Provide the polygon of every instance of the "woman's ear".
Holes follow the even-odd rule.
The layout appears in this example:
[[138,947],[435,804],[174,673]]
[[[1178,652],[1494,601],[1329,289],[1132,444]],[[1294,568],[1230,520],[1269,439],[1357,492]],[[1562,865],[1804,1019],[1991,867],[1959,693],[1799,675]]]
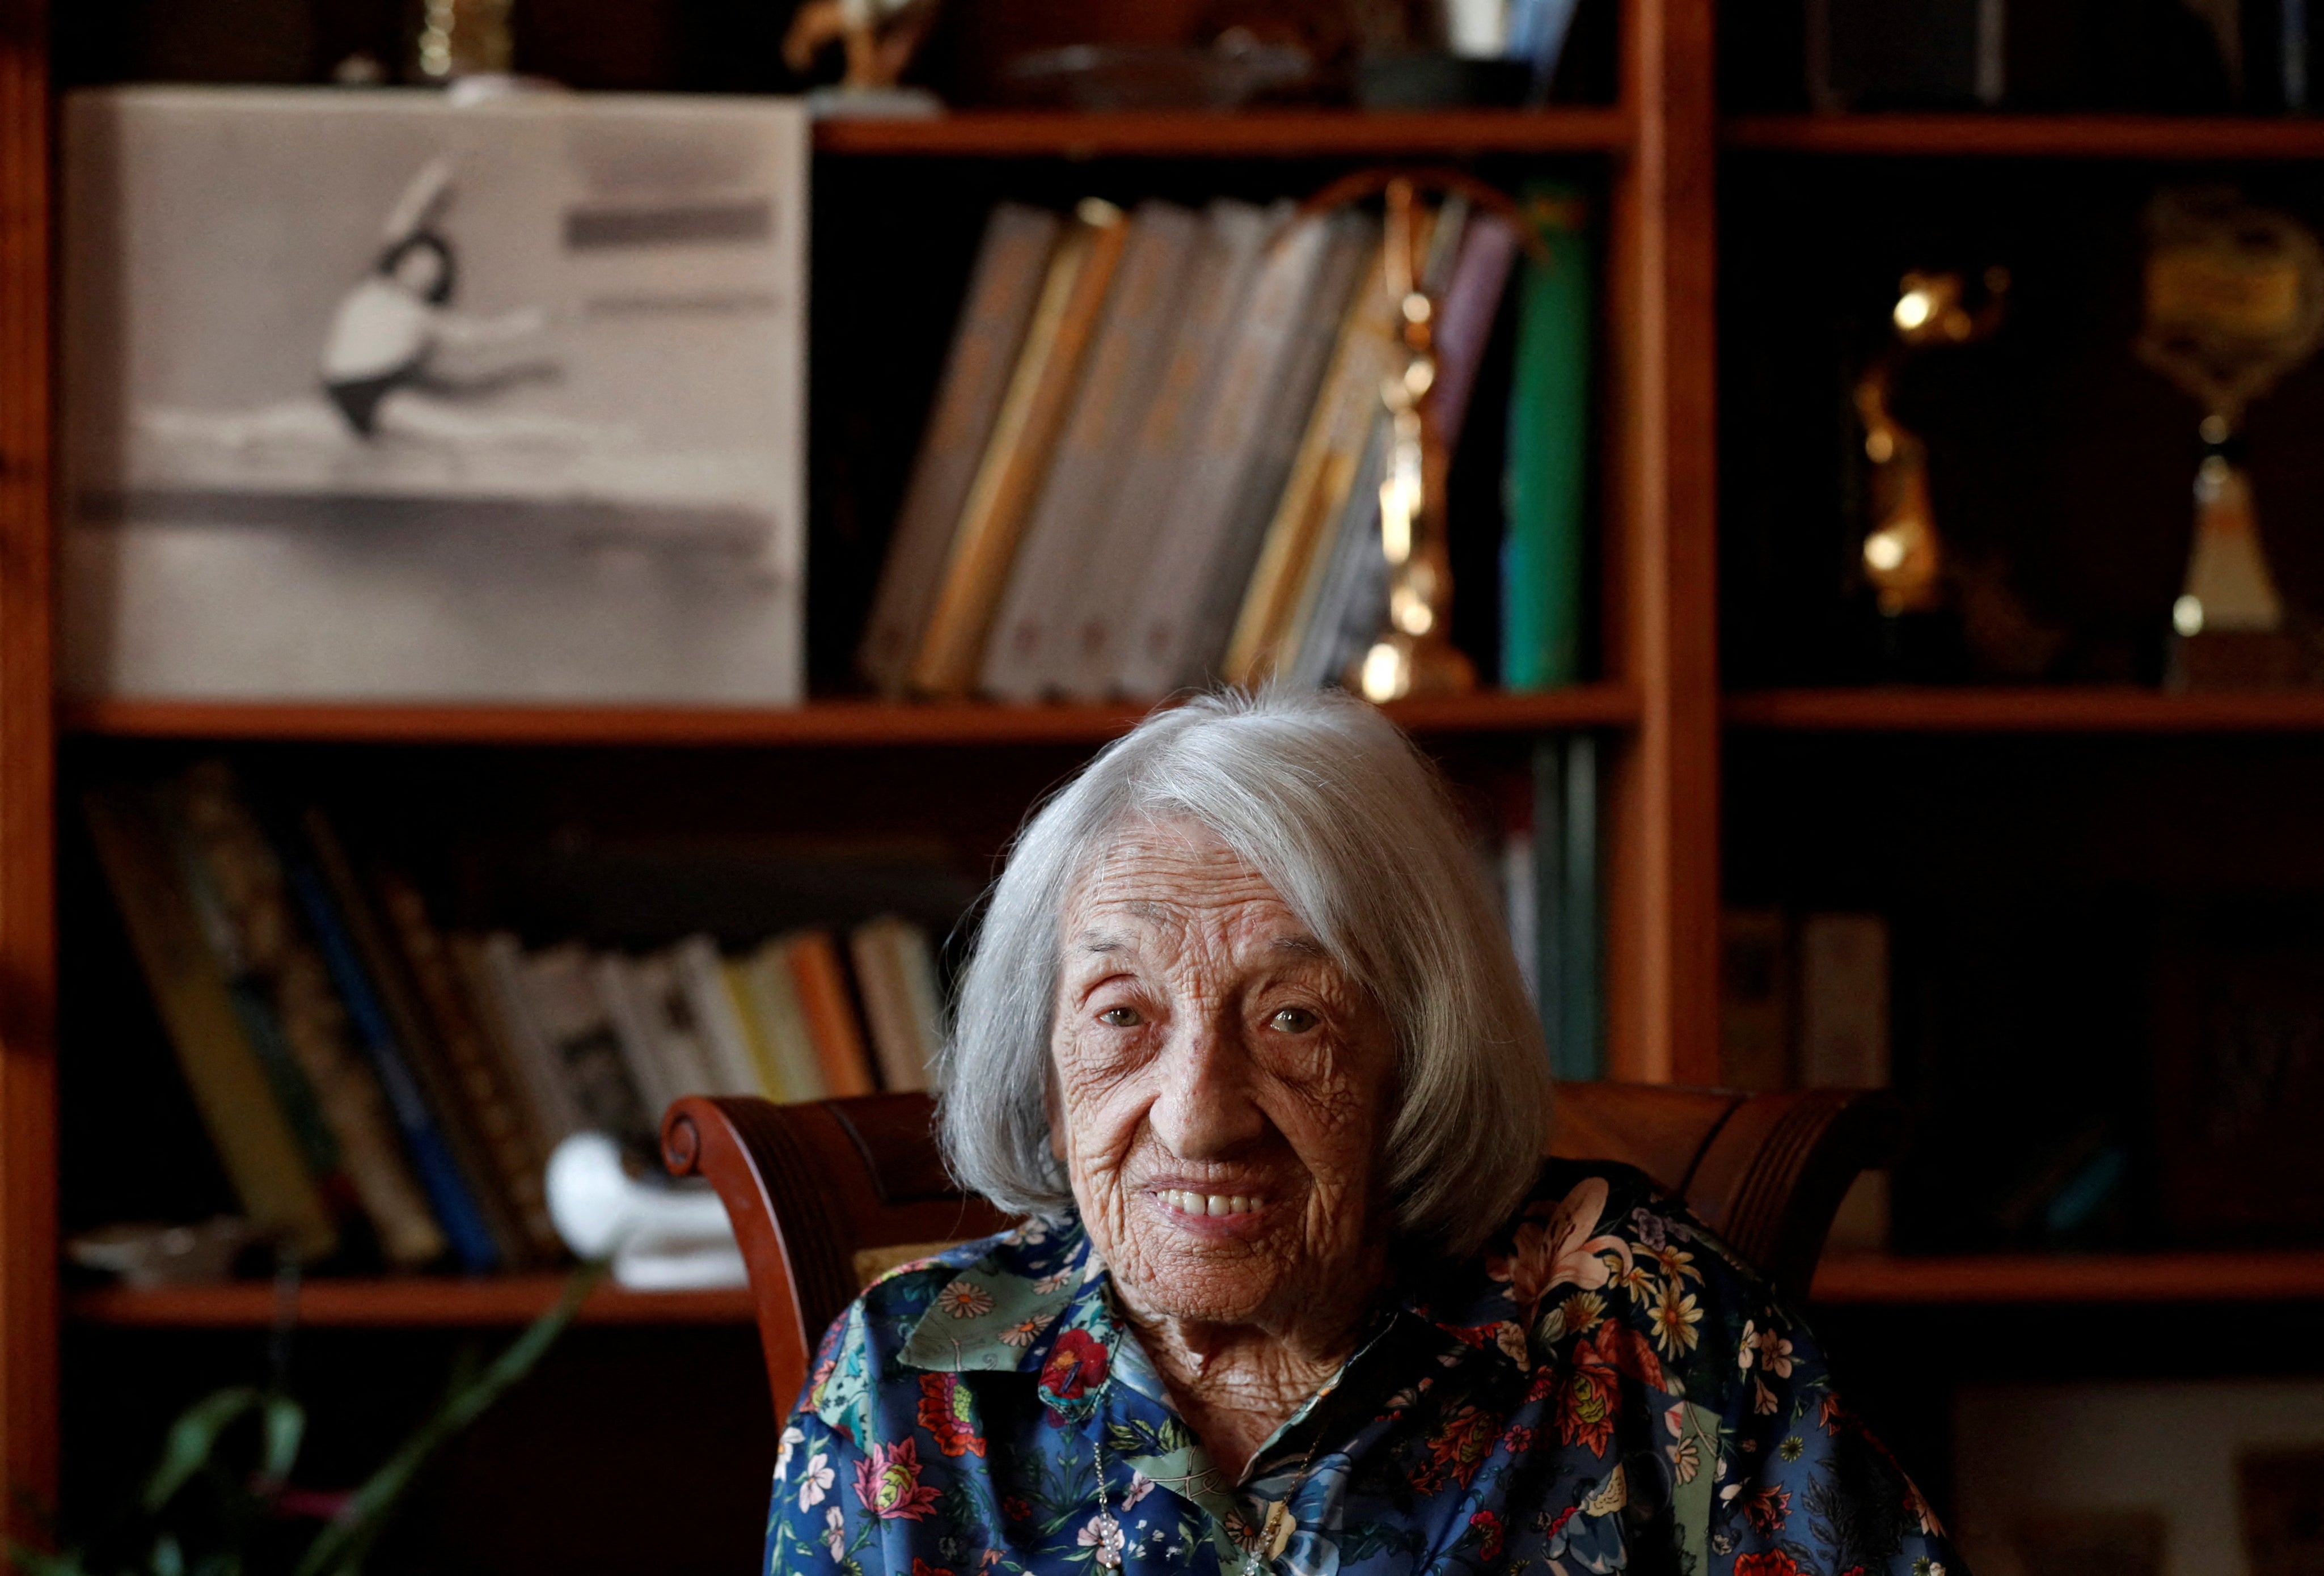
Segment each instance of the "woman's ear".
[[1049,1129],[1049,1147],[1053,1158],[1062,1166],[1066,1162],[1061,1089],[1058,1082],[1055,1061],[1051,1058],[1047,1066],[1045,1083],[1045,1110]]

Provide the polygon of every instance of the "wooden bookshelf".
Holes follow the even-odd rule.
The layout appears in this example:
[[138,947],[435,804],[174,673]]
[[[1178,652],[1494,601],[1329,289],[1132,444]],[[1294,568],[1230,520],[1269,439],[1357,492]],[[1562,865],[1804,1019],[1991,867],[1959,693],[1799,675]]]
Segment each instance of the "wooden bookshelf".
[[[551,1273],[468,1278],[309,1279],[299,1286],[293,1321],[301,1326],[400,1328],[516,1326],[527,1323],[553,1307],[567,1289],[564,1277]],[[235,1282],[139,1290],[114,1287],[77,1291],[66,1298],[67,1319],[92,1325],[181,1328],[263,1328],[274,1324],[281,1312],[277,1289],[269,1282]],[[752,1317],[748,1293],[743,1288],[643,1293],[605,1284],[594,1290],[577,1315],[582,1323],[617,1324],[747,1323]]]
[[[66,703],[60,707],[60,723],[67,733],[117,738],[429,744],[788,746],[979,745],[1098,743],[1128,731],[1148,710],[1136,705],[1019,705],[824,701],[792,708],[255,704],[111,700]],[[1626,686],[1591,685],[1536,694],[1482,693],[1470,696],[1393,704],[1385,709],[1402,725],[1418,733],[1498,733],[1628,726],[1638,718],[1637,696]]]
[[2090,158],[2169,161],[2275,161],[2324,159],[2324,123],[2313,119],[2123,115],[1915,114],[1742,115],[1723,125],[1720,141],[1729,149],[1811,154],[1872,156]]
[[1811,1296],[1819,1304],[1988,1304],[2059,1303],[2266,1302],[2324,1299],[2324,1249],[2126,1254],[2004,1254],[1950,1256],[1830,1255],[1819,1265]]
[[1617,152],[1631,145],[1633,120],[1623,109],[1582,107],[1534,110],[1436,110],[1403,113],[1321,110],[1250,111],[1234,113],[1155,112],[1086,115],[1065,112],[959,112],[929,118],[831,118],[817,123],[814,141],[817,152],[839,155],[988,158],[1395,156]]
[[[1603,108],[1371,114],[1339,111],[1102,115],[962,113],[926,121],[827,121],[815,134],[825,180],[844,180],[877,159],[902,191],[972,170],[976,185],[1007,194],[1023,161],[1145,160],[1214,161],[1221,189],[1304,190],[1323,174],[1287,163],[1449,162],[1491,155],[1499,171],[1592,160],[1604,177],[1598,241],[1603,293],[1598,549],[1605,572],[1595,621],[1607,683],[1538,696],[1489,696],[1394,708],[1398,722],[1441,739],[1591,728],[1618,733],[1607,779],[1606,1009],[1609,1063],[1620,1076],[1711,1082],[1717,1062],[1719,728],[1716,655],[1715,431],[1713,0],[1631,0],[1621,8],[1618,103]],[[53,115],[46,0],[15,0],[0,37],[0,1468],[27,1505],[59,1498],[60,1330],[263,1329],[277,1314],[272,1286],[64,1293],[58,1273],[57,891],[59,730],[81,741],[344,742],[381,749],[516,745],[651,751],[700,745],[833,748],[834,771],[885,770],[837,760],[850,747],[961,745],[960,786],[1016,770],[975,748],[1097,744],[1133,723],[1137,707],[891,706],[832,700],[789,710],[530,706],[65,704],[53,700],[51,522]],[[545,1278],[312,1282],[299,1294],[301,1323],[360,1330],[515,1325],[549,1305],[559,1282]],[[736,1293],[650,1296],[605,1291],[587,1307],[590,1321],[641,1327],[736,1325],[745,1315]],[[1024,175],[1027,190],[1056,180],[1050,170]]]
[[2256,733],[2324,731],[2324,690],[2180,695],[2131,687],[1903,687],[1790,689],[1733,693],[1721,707],[1728,726],[1738,729],[1840,733]]

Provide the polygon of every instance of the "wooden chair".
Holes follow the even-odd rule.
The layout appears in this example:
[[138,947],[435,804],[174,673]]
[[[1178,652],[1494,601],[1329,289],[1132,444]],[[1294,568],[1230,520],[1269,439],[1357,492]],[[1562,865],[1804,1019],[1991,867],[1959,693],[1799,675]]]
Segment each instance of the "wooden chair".
[[[781,1107],[761,1099],[687,1097],[669,1108],[661,1130],[665,1163],[673,1175],[707,1177],[727,1207],[747,1266],[777,1415],[786,1415],[804,1384],[816,1341],[877,1272],[937,1248],[1003,1229],[1010,1221],[984,1200],[959,1193],[944,1169],[932,1132],[933,1104],[927,1095],[894,1093]],[[1886,1093],[1828,1089],[1754,1096],[1734,1092],[1621,1083],[1563,1084],[1549,1154],[1629,1164],[1679,1197],[1794,1301],[1804,1301],[1817,1258],[1842,1195],[1860,1170],[1889,1162],[1902,1137],[1902,1111]]]

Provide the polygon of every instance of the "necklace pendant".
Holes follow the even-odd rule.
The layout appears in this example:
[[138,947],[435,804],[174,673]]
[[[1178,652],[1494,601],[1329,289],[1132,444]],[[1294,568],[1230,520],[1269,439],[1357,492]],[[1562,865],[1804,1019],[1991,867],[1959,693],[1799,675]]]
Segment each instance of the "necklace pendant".
[[1277,1501],[1270,1507],[1261,1532],[1259,1546],[1266,1558],[1271,1561],[1280,1556],[1296,1529],[1296,1521],[1289,1509],[1287,1501]]

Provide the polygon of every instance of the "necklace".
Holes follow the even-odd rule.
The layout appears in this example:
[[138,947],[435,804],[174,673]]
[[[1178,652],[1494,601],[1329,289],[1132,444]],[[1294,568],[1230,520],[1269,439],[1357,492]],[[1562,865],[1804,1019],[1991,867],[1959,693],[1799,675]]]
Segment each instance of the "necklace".
[[[1271,1503],[1264,1522],[1246,1556],[1240,1576],[1263,1576],[1262,1552],[1268,1562],[1280,1553],[1297,1526],[1290,1507],[1309,1477],[1323,1436],[1319,1427],[1284,1498]],[[1111,1512],[1106,1477],[1102,1426],[1093,1437],[1093,1452],[1099,1513],[1095,1525],[1097,1535],[1094,1557],[1096,1563],[1111,1570],[1121,1565],[1127,1550],[1127,1535]]]

